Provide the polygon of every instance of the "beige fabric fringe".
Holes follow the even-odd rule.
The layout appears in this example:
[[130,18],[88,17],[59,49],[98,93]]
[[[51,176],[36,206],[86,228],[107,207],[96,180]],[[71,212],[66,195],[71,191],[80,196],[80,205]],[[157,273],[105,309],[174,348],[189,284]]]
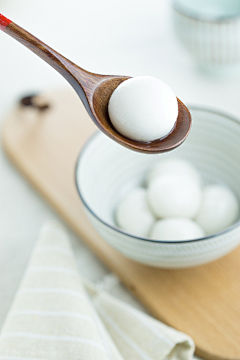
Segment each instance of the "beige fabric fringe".
[[23,280],[3,327],[0,338],[0,359],[17,360],[41,360],[45,359],[68,360],[147,360],[177,359],[186,360],[193,358],[194,344],[190,337],[167,326],[103,291],[99,290],[92,283],[82,280],[77,270],[74,257],[65,231],[61,224],[54,222],[50,222],[41,229],[39,238]]

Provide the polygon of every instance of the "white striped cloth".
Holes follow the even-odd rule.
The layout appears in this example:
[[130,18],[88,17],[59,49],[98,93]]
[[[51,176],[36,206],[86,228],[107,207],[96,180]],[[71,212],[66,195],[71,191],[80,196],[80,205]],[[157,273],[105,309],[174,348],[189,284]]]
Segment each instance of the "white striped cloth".
[[55,222],[50,222],[43,227],[29,265],[1,332],[0,341],[0,359],[13,360],[41,360],[45,359],[72,360],[145,360],[177,359],[186,360],[193,358],[194,344],[190,337],[169,327],[103,291],[98,289],[92,284],[82,280],[77,270],[74,258],[67,235],[63,227]]

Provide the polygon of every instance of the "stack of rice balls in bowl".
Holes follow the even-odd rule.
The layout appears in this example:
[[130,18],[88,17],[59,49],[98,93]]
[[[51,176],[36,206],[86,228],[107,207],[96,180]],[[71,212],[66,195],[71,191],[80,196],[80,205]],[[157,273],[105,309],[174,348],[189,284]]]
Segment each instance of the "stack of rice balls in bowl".
[[220,232],[228,227],[238,219],[239,213],[239,205],[237,197],[231,189],[225,184],[218,184],[204,185],[201,175],[197,169],[188,161],[178,156],[160,160],[154,165],[146,175],[143,186],[138,186],[134,188],[123,197],[117,205],[115,216],[116,225],[129,233],[136,236],[149,238],[162,241],[177,241],[197,239]]

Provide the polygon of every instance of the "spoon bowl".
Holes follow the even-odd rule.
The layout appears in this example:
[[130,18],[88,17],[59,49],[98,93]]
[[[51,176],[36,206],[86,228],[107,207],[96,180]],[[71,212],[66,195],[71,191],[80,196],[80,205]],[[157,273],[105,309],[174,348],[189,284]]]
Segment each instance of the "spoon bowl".
[[178,99],[178,117],[174,127],[170,133],[163,138],[149,142],[144,142],[132,140],[122,135],[113,127],[108,114],[108,103],[112,93],[118,86],[118,85],[131,77],[125,76],[115,76],[95,74],[87,71],[81,68],[61,55],[15,23],[0,14],[0,29],[24,45],[45,61],[61,74],[69,83],[74,89],[83,103],[89,115],[99,129],[113,140],[126,147],[135,151],[147,153],[160,153],[172,150],[181,145],[188,135],[191,125],[191,116],[189,111],[185,105]]
[[116,78],[112,77],[110,79],[103,82],[94,91],[92,99],[92,111],[95,116],[93,120],[101,121],[97,125],[101,126],[101,130],[107,135],[120,144],[133,150],[146,153],[158,153],[172,150],[181,144],[186,138],[190,129],[191,123],[191,116],[189,111],[183,103],[178,98],[178,117],[174,127],[170,134],[163,138],[149,142],[145,142],[135,141],[128,138],[119,133],[112,125],[108,113],[108,103],[112,93],[120,83],[130,78],[128,77],[120,77]]

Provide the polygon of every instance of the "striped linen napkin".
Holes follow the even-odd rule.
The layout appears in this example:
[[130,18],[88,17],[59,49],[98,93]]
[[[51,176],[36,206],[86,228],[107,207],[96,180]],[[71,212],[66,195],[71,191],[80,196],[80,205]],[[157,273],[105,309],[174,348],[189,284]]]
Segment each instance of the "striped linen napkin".
[[74,258],[67,235],[62,225],[53,221],[43,226],[36,246],[18,292],[7,317],[0,336],[0,359],[17,360],[41,360],[45,359],[72,360],[157,360],[165,359],[174,360],[187,360],[192,358],[194,350],[194,343],[190,337],[169,327],[103,291],[96,288],[93,284],[82,279],[77,270]]

